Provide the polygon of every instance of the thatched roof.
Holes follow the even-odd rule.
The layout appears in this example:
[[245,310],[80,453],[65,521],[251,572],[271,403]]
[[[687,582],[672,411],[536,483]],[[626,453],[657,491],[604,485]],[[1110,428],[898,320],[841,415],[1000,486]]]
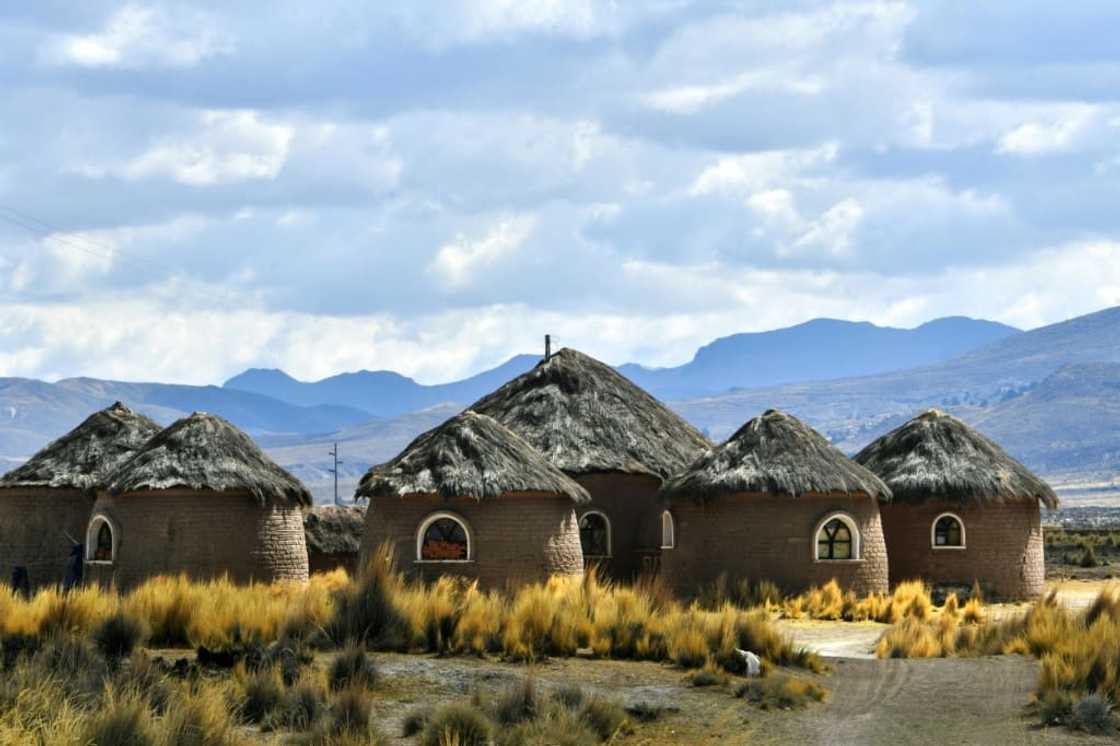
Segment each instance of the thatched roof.
[[69,488],[88,490],[103,487],[109,473],[132,455],[160,430],[160,425],[118,402],[91,415],[73,430],[46,446],[25,463],[4,475],[0,482],[0,488],[20,487]]
[[609,366],[567,347],[472,405],[471,409],[494,417],[530,443],[552,463],[569,474],[616,472],[648,475],[664,479],[679,472],[712,445],[698,431],[664,405]]
[[872,443],[856,455],[856,460],[880,476],[891,488],[896,500],[903,502],[920,502],[932,498],[964,503],[988,504],[1019,500],[1037,500],[1052,509],[1058,506],[1058,499],[1051,487],[989,439],[949,414],[932,408]]
[[366,508],[362,506],[346,506],[326,505],[313,508],[304,515],[305,538],[308,551],[327,555],[350,554],[358,554],[364,532]]
[[724,443],[705,454],[686,471],[668,482],[661,492],[667,498],[687,497],[705,499],[735,493],[787,495],[793,497],[808,494],[837,494],[864,495],[886,501],[890,499],[891,492],[877,476],[849,459],[817,432],[794,417],[776,410],[770,410],[748,422]]
[[419,436],[390,462],[373,468],[364,475],[357,490],[356,497],[404,496],[437,494],[446,497],[494,498],[509,494],[538,493],[563,495],[578,503],[588,502],[590,498],[586,490],[550,463],[524,440],[492,418],[468,410]]
[[268,499],[293,502],[305,506],[311,505],[311,496],[301,482],[266,456],[250,437],[220,417],[202,412],[196,412],[161,431],[130,459],[110,475],[108,488],[114,493],[182,488],[198,491],[249,491],[263,504]]

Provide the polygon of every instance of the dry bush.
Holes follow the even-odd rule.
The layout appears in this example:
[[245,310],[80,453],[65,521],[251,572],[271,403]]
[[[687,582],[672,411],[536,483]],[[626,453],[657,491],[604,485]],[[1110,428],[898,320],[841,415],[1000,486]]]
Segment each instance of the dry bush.
[[160,741],[163,746],[231,746],[236,743],[234,724],[228,710],[222,689],[213,685],[203,685],[193,689],[185,689],[174,701],[168,712],[159,723]]
[[92,712],[85,721],[80,742],[92,746],[159,746],[158,734],[151,714],[146,704],[140,696],[134,692],[124,692],[108,689],[99,708]]
[[823,702],[828,696],[827,690],[815,682],[782,674],[775,674],[762,678],[750,679],[739,686],[735,694],[764,709],[792,709],[804,707],[811,702]]
[[452,703],[443,706],[436,710],[427,721],[418,741],[421,746],[488,746],[494,729],[484,713],[466,703]]
[[147,635],[146,626],[143,621],[122,610],[110,615],[101,620],[93,629],[92,638],[95,644],[102,654],[111,659],[119,659],[131,656],[134,650],[143,643]]
[[781,606],[783,616],[792,619],[808,618],[816,620],[847,621],[853,622],[868,621],[896,624],[905,618],[913,618],[923,621],[930,619],[934,608],[928,586],[920,581],[909,581],[899,584],[890,595],[873,594],[860,598],[850,591],[843,591],[834,578],[822,586],[811,588],[801,595],[786,599]]
[[364,647],[352,641],[341,651],[337,655],[332,662],[329,670],[328,679],[332,690],[346,689],[355,686],[371,689],[377,681],[378,677],[376,666]]

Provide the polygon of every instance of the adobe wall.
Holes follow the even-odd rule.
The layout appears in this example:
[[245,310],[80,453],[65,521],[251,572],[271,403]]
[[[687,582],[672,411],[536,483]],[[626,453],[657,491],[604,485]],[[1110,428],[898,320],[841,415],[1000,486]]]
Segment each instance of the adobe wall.
[[608,516],[611,527],[611,558],[600,564],[611,578],[622,581],[632,580],[642,572],[642,556],[658,555],[660,543],[660,515],[663,509],[657,495],[661,485],[660,480],[648,476],[617,473],[571,475],[573,479],[587,489],[593,499],[591,504],[577,506],[576,511],[581,517],[586,511],[599,510]]
[[72,545],[71,537],[79,543],[84,542],[86,530],[94,500],[88,493],[77,489],[25,488],[0,488],[0,584],[10,582],[14,565],[27,565],[32,589],[62,582]]
[[309,573],[312,574],[329,572],[339,568],[343,569],[352,576],[356,573],[358,566],[359,552],[337,553],[329,554],[308,550]]
[[[888,560],[877,501],[870,498],[816,496],[786,497],[737,494],[721,496],[702,504],[686,499],[675,501],[671,507],[676,529],[676,547],[661,551],[661,575],[677,593],[690,597],[725,571],[731,579],[770,580],[788,592],[799,592],[834,578],[843,586],[861,595],[873,592],[886,592],[888,585]],[[827,515],[837,511],[847,512],[856,523],[861,533],[861,558],[853,561],[815,561],[814,533],[819,522]]]
[[[498,589],[547,579],[552,574],[579,575],[584,571],[574,504],[569,499],[552,496],[509,496],[478,501],[469,498],[445,499],[438,496],[410,496],[405,498],[389,497],[371,497],[366,516],[366,529],[362,544],[362,556],[366,557],[386,540],[393,544],[398,569],[410,575],[431,579],[447,573],[478,580],[480,587]],[[416,552],[417,532],[422,522],[434,512],[452,512],[466,521],[470,532],[473,559],[468,562],[418,562]]]
[[[1016,502],[985,507],[940,501],[929,501],[921,504],[900,503],[881,506],[882,520],[891,566],[891,583],[919,577],[933,584],[970,585],[978,579],[990,596],[1007,599],[1033,598],[1042,594],[1045,578],[1043,539],[1039,508],[1036,501]],[[945,512],[955,513],[964,524],[965,549],[931,548],[931,527],[935,518]]]
[[236,583],[284,581],[307,581],[308,561],[301,510],[295,505],[269,503],[262,507],[250,493],[195,492],[177,489],[128,493],[121,495],[99,494],[92,515],[106,514],[116,529],[117,552],[114,564],[85,563],[89,581],[107,585],[113,582],[124,591],[153,576],[185,573],[194,578],[204,580],[227,574]]

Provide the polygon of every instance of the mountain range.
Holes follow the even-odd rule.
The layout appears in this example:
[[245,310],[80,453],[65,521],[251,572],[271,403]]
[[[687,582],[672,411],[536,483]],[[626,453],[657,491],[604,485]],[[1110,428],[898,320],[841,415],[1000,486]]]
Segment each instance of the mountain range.
[[[958,317],[933,321],[909,331],[823,318],[772,332],[731,335],[702,347],[688,363],[668,369],[627,364],[618,369],[655,394],[715,440],[721,440],[750,417],[772,406],[785,409],[809,422],[849,453],[928,406],[944,407],[998,440],[1012,453],[1043,474],[1112,479],[1120,465],[1120,310],[1114,308],[1025,332],[1001,324]],[[95,410],[119,398],[164,423],[198,408],[218,413],[253,434],[278,461],[303,478],[321,499],[330,485],[328,449],[339,442],[345,463],[340,470],[341,493],[347,494],[367,466],[391,458],[412,438],[536,363],[540,356],[518,355],[500,366],[457,382],[428,386],[391,371],[360,371],[304,383],[278,370],[250,369],[217,387],[113,382],[79,377],[51,383],[26,379],[0,379],[0,472],[5,461],[14,465]]]

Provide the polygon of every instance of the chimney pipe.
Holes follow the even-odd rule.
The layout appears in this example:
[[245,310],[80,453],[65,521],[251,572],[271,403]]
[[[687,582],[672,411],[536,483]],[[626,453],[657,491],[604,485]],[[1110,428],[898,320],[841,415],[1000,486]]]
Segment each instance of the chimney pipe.
[[547,361],[551,358],[551,335],[546,333],[545,338],[545,353],[544,360]]

